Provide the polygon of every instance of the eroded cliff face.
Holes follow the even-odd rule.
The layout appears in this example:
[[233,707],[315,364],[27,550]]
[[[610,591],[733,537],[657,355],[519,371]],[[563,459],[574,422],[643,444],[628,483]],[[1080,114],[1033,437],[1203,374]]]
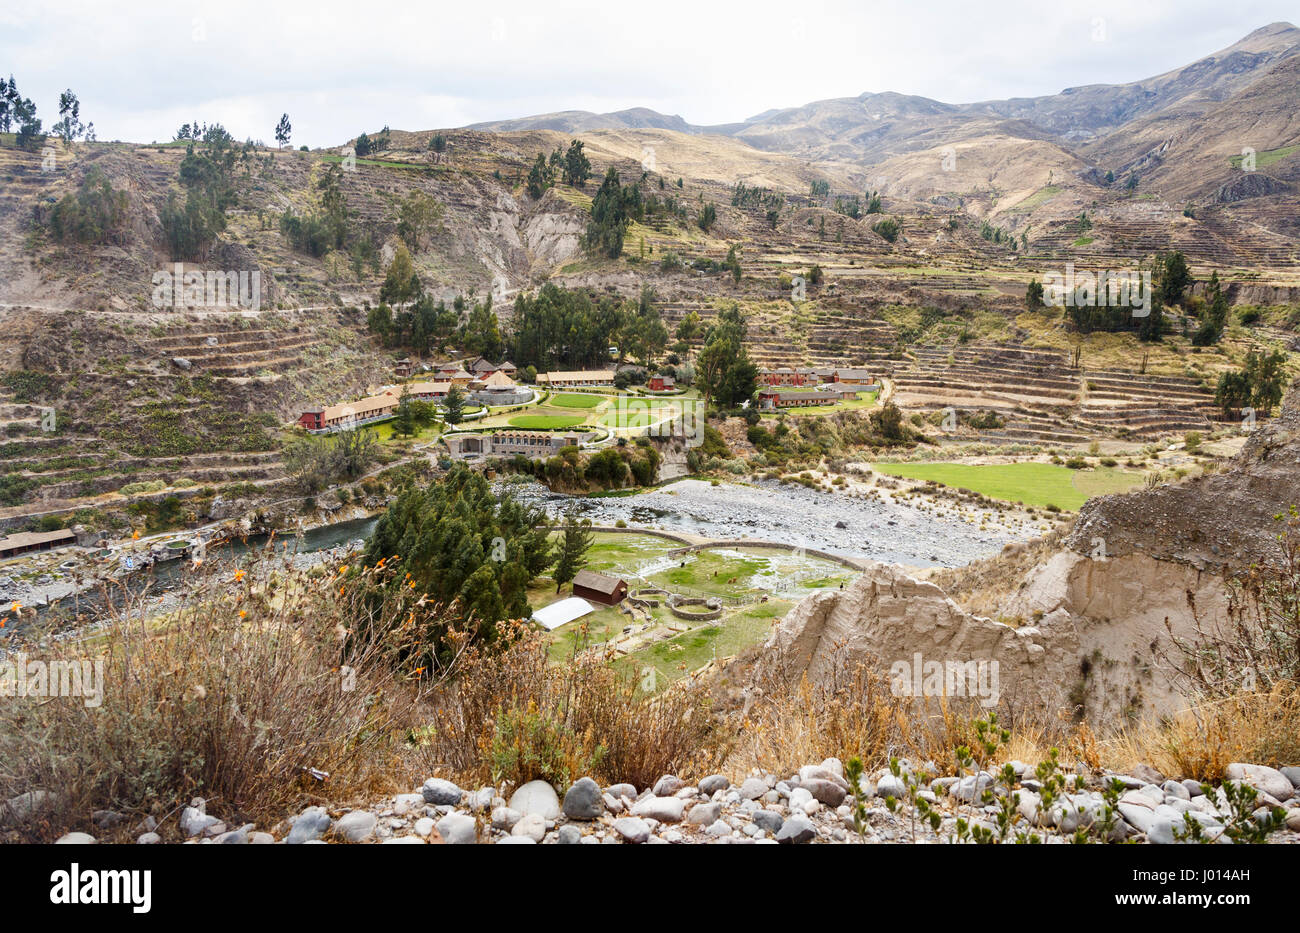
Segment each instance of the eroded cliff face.
[[1065,546],[1026,573],[1018,588],[1003,600],[998,620],[965,612],[933,584],[916,580],[894,565],[873,564],[845,590],[815,595],[796,606],[776,628],[758,668],[759,674],[827,679],[837,664],[869,659],[885,671],[916,658],[960,665],[972,661],[998,661],[1000,703],[1014,707],[1035,703],[1051,714],[1062,709],[1100,724],[1173,710],[1185,702],[1170,679],[1167,658],[1174,636],[1190,638],[1227,620],[1227,578],[1238,569],[1270,558],[1280,529],[1274,517],[1300,501],[1300,383],[1291,386],[1281,417],[1258,428],[1238,457],[1223,472],[1179,484],[1087,502]]

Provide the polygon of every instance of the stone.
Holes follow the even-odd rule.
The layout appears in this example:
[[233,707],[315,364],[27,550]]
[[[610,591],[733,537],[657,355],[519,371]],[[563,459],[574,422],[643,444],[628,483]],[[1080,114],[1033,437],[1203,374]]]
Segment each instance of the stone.
[[604,812],[605,807],[602,793],[598,784],[589,777],[583,777],[570,786],[565,795],[563,806],[563,814],[570,820],[591,820],[599,818]]
[[537,813],[529,813],[523,815],[511,830],[510,835],[516,837],[528,837],[539,844],[545,836],[546,830],[546,820]]
[[491,824],[494,829],[501,831],[509,831],[519,821],[523,814],[516,810],[506,807],[498,807],[492,811],[491,818]]
[[235,830],[223,833],[214,838],[213,842],[217,844],[236,845],[244,845],[249,843],[249,827],[245,826]]
[[844,770],[843,763],[837,757],[831,757],[826,759],[821,763],[820,767],[840,778],[844,778]]
[[582,832],[577,826],[571,825],[564,825],[559,828],[557,836],[557,844],[580,844],[582,841]]
[[1174,834],[1185,831],[1185,824],[1182,818],[1176,818],[1163,815],[1155,818],[1147,832],[1147,838],[1150,843],[1163,845],[1174,844],[1178,841]]
[[137,839],[137,844],[146,845],[160,844],[162,840],[159,834],[155,832],[147,832],[140,835]]
[[686,821],[692,824],[704,826],[717,821],[721,812],[721,803],[704,803],[693,806],[686,816]]
[[372,812],[361,810],[354,810],[336,820],[333,827],[334,832],[352,843],[361,843],[371,838],[374,834],[377,824],[377,818]]
[[70,832],[60,837],[54,844],[63,844],[84,845],[97,843],[95,837],[83,832]]
[[1132,770],[1132,775],[1145,783],[1159,785],[1165,780],[1165,776],[1151,766],[1144,764],[1138,764]]
[[447,805],[454,806],[460,803],[464,793],[457,785],[450,781],[438,778],[429,778],[421,788],[421,793],[425,802],[435,805]]
[[603,796],[603,802],[606,809],[610,812],[616,814],[620,814],[624,812],[626,808],[622,798],[616,798],[606,792]]
[[1300,832],[1300,808],[1287,811],[1286,818],[1286,825],[1289,830],[1296,832]]
[[296,818],[286,840],[286,844],[302,844],[319,839],[330,827],[331,823],[330,817],[323,807],[313,806],[306,809]]
[[1188,792],[1190,799],[1204,796],[1204,789],[1201,782],[1190,779],[1184,779],[1181,783]]
[[477,844],[477,825],[474,818],[465,814],[453,812],[444,816],[436,825],[436,830],[446,844]]
[[639,801],[631,808],[631,815],[635,817],[651,818],[663,822],[679,822],[683,819],[684,813],[685,801],[679,798],[650,796]]
[[1124,802],[1119,802],[1118,808],[1125,821],[1139,832],[1144,833],[1149,831],[1155,820],[1155,814],[1151,808]]
[[1170,780],[1166,780],[1161,786],[1166,796],[1177,798],[1182,800],[1189,801],[1191,797],[1190,791],[1180,782]]
[[875,796],[883,798],[892,797],[896,800],[903,800],[906,796],[906,789],[905,782],[891,773],[885,773],[876,784]]
[[782,826],[775,835],[776,841],[782,844],[800,844],[810,842],[816,835],[816,829],[809,820],[796,814],[784,822]]
[[818,779],[809,779],[801,783],[801,788],[809,791],[814,799],[821,803],[831,807],[838,807],[844,800],[846,796],[846,789],[832,780]]
[[1278,769],[1292,784],[1298,790],[1300,790],[1300,766],[1288,766]]
[[780,831],[784,821],[781,815],[771,810],[761,809],[752,813],[751,818],[754,824],[767,833],[773,835]]
[[626,783],[621,783],[609,786],[605,789],[605,793],[615,798],[625,797],[629,799],[634,799],[638,796],[638,792],[634,785]]
[[508,806],[524,815],[535,814],[546,820],[557,820],[561,814],[559,799],[553,787],[547,781],[533,780],[519,787],[510,798]]
[[1280,771],[1267,766],[1242,763],[1230,763],[1225,770],[1225,777],[1230,780],[1246,784],[1272,796],[1279,801],[1289,800],[1297,791],[1289,778]]
[[516,836],[512,835],[498,840],[496,844],[538,844],[538,840],[530,836]]
[[394,837],[383,840],[381,844],[425,844],[424,840],[417,836],[405,835],[406,836]]
[[673,775],[663,775],[654,786],[652,793],[656,796],[663,797],[672,796],[685,786],[685,782]]
[[274,844],[275,840],[271,833],[265,832],[252,832],[249,836],[249,844],[260,845],[265,845]]
[[644,820],[633,816],[620,818],[614,821],[614,831],[628,843],[643,843],[650,837],[650,829]]
[[718,838],[731,835],[732,829],[727,823],[721,820],[716,820],[709,825],[705,830],[705,834],[711,837]]
[[699,789],[702,793],[710,796],[719,791],[728,789],[730,786],[730,780],[721,774],[707,776],[699,782]]
[[194,836],[199,835],[209,828],[220,822],[216,817],[207,815],[198,808],[190,806],[183,809],[179,822],[181,830],[187,836]]
[[739,794],[741,799],[748,800],[756,799],[762,796],[768,792],[769,788],[766,782],[760,778],[754,777],[750,777],[745,780],[740,787]]
[[416,821],[413,828],[416,835],[423,837],[427,837],[435,830],[435,824],[432,818],[428,817],[422,817]]
[[984,770],[975,775],[969,775],[962,778],[950,788],[950,794],[960,800],[967,802],[975,802],[981,800],[983,791],[991,787],[994,782],[993,776]]

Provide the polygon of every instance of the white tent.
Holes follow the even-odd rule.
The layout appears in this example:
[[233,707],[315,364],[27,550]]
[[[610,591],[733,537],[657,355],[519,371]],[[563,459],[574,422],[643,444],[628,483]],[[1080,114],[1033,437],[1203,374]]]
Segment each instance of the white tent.
[[546,606],[533,612],[532,619],[542,625],[548,630],[553,630],[559,627],[594,611],[594,607],[584,599],[577,597],[569,597]]

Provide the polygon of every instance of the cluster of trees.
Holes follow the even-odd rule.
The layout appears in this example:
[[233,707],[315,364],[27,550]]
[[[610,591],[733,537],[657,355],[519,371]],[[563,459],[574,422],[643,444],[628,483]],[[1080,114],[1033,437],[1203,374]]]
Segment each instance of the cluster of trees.
[[358,136],[354,147],[357,156],[363,157],[386,150],[391,144],[389,127],[385,125],[380,132],[371,137],[367,133],[363,132]]
[[501,466],[514,472],[533,476],[557,491],[585,491],[618,489],[633,485],[648,486],[655,482],[662,457],[648,438],[637,438],[632,444],[621,438],[618,444],[586,455],[576,446],[565,447],[546,460],[533,459],[519,454]]
[[719,313],[715,322],[708,332],[695,364],[695,381],[706,399],[724,408],[734,408],[752,399],[758,387],[758,368],[750,359],[744,345],[747,329],[746,318],[738,307],[733,305]]
[[591,164],[584,151],[584,144],[577,140],[571,140],[568,150],[562,154],[559,148],[555,149],[548,159],[542,152],[538,154],[529,172],[526,183],[529,194],[534,200],[539,200],[549,188],[553,187],[557,179],[562,179],[563,183],[581,189],[592,175]]
[[109,242],[125,220],[128,197],[124,191],[117,191],[98,167],[90,167],[76,192],[67,194],[56,204],[51,213],[49,226],[54,237],[61,242],[96,243]]
[[1225,325],[1229,306],[1227,297],[1224,293],[1216,270],[1212,274],[1207,289],[1206,301],[1200,310],[1200,324],[1192,336],[1192,345],[1197,346],[1210,346],[1216,344],[1221,339]]
[[239,146],[231,134],[218,123],[204,129],[200,139],[190,139],[179,172],[179,179],[186,194],[183,204],[173,191],[160,214],[164,236],[173,260],[196,259],[226,226],[226,211],[237,202],[235,175],[239,165],[247,163],[254,148],[250,140]]
[[639,221],[644,218],[645,208],[640,189],[635,184],[621,185],[617,170],[611,166],[593,200],[591,210],[591,217],[584,240],[585,247],[590,251],[614,258],[621,256],[628,227],[633,220]]
[[785,195],[766,187],[751,187],[742,182],[737,182],[732,191],[731,202],[732,207],[768,209],[780,211],[786,203]]
[[539,371],[561,368],[588,368],[609,362],[608,350],[623,325],[625,312],[622,303],[608,295],[595,296],[584,290],[570,290],[547,282],[532,296],[521,293],[514,303],[514,331],[511,350],[513,360],[517,366],[533,365]]
[[[21,96],[12,73],[7,80],[0,80],[0,132],[16,131],[16,144],[21,148],[31,150],[44,141],[43,122],[37,115],[37,107],[31,99]],[[80,120],[80,106],[78,98],[69,88],[60,94],[58,105],[59,119],[50,129],[67,144],[77,139],[92,141],[96,138],[93,124],[83,124]]]
[[[553,548],[544,514],[521,504],[510,495],[498,496],[482,474],[456,464],[442,482],[403,491],[380,518],[365,550],[365,563],[370,566],[385,564],[394,567],[389,586],[408,586],[455,610],[453,614],[473,623],[482,642],[492,643],[502,620],[529,616],[527,590],[532,581],[554,565],[557,584],[563,586],[584,564],[591,538],[587,529],[570,519],[558,543]],[[448,647],[435,632],[428,650],[438,656]]]
[[1269,353],[1248,352],[1243,369],[1221,373],[1216,387],[1215,401],[1221,408],[1225,417],[1235,417],[1248,405],[1260,414],[1267,415],[1281,400],[1284,394],[1286,354],[1276,350]]
[[[1169,309],[1186,305],[1189,286],[1194,283],[1182,252],[1174,251],[1155,255],[1151,271],[1151,304],[1150,313],[1140,317],[1134,315],[1132,305],[1107,303],[1109,287],[1098,286],[1097,304],[1093,305],[1067,304],[1065,309],[1068,326],[1081,333],[1135,331],[1142,341],[1161,341],[1165,328],[1164,312]],[[1026,299],[1029,303],[1036,296],[1041,300],[1043,287],[1038,283],[1031,283]]]
[[316,188],[319,195],[319,206],[301,216],[290,208],[281,215],[280,223],[281,232],[295,248],[316,257],[344,246],[348,233],[348,210],[342,190],[343,170],[339,164],[327,164],[316,183]]
[[379,447],[373,431],[361,429],[340,432],[319,437],[299,437],[291,441],[285,449],[285,469],[304,493],[313,493],[343,482],[349,482],[361,477],[378,455]]

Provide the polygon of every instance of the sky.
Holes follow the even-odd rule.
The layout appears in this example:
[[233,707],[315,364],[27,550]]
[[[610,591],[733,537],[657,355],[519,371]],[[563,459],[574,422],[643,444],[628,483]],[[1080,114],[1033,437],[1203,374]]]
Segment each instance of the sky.
[[954,103],[1053,94],[1073,85],[1129,82],[1167,71],[1219,50],[1264,24],[1300,19],[1293,0],[1232,0],[1008,0],[974,5],[967,0],[740,2],[571,3],[564,0],[412,3],[321,0],[178,0],[113,3],[66,0],[0,0],[0,73],[14,75],[22,95],[33,98],[47,127],[57,119],[58,93],[71,87],[101,140],[164,141],[187,121],[221,122],[237,137],[271,141],[281,112],[290,114],[294,145],[335,146],[364,130],[444,128],[561,110],[609,111],[641,105],[698,124],[735,122],[766,110],[866,92],[897,91]]

